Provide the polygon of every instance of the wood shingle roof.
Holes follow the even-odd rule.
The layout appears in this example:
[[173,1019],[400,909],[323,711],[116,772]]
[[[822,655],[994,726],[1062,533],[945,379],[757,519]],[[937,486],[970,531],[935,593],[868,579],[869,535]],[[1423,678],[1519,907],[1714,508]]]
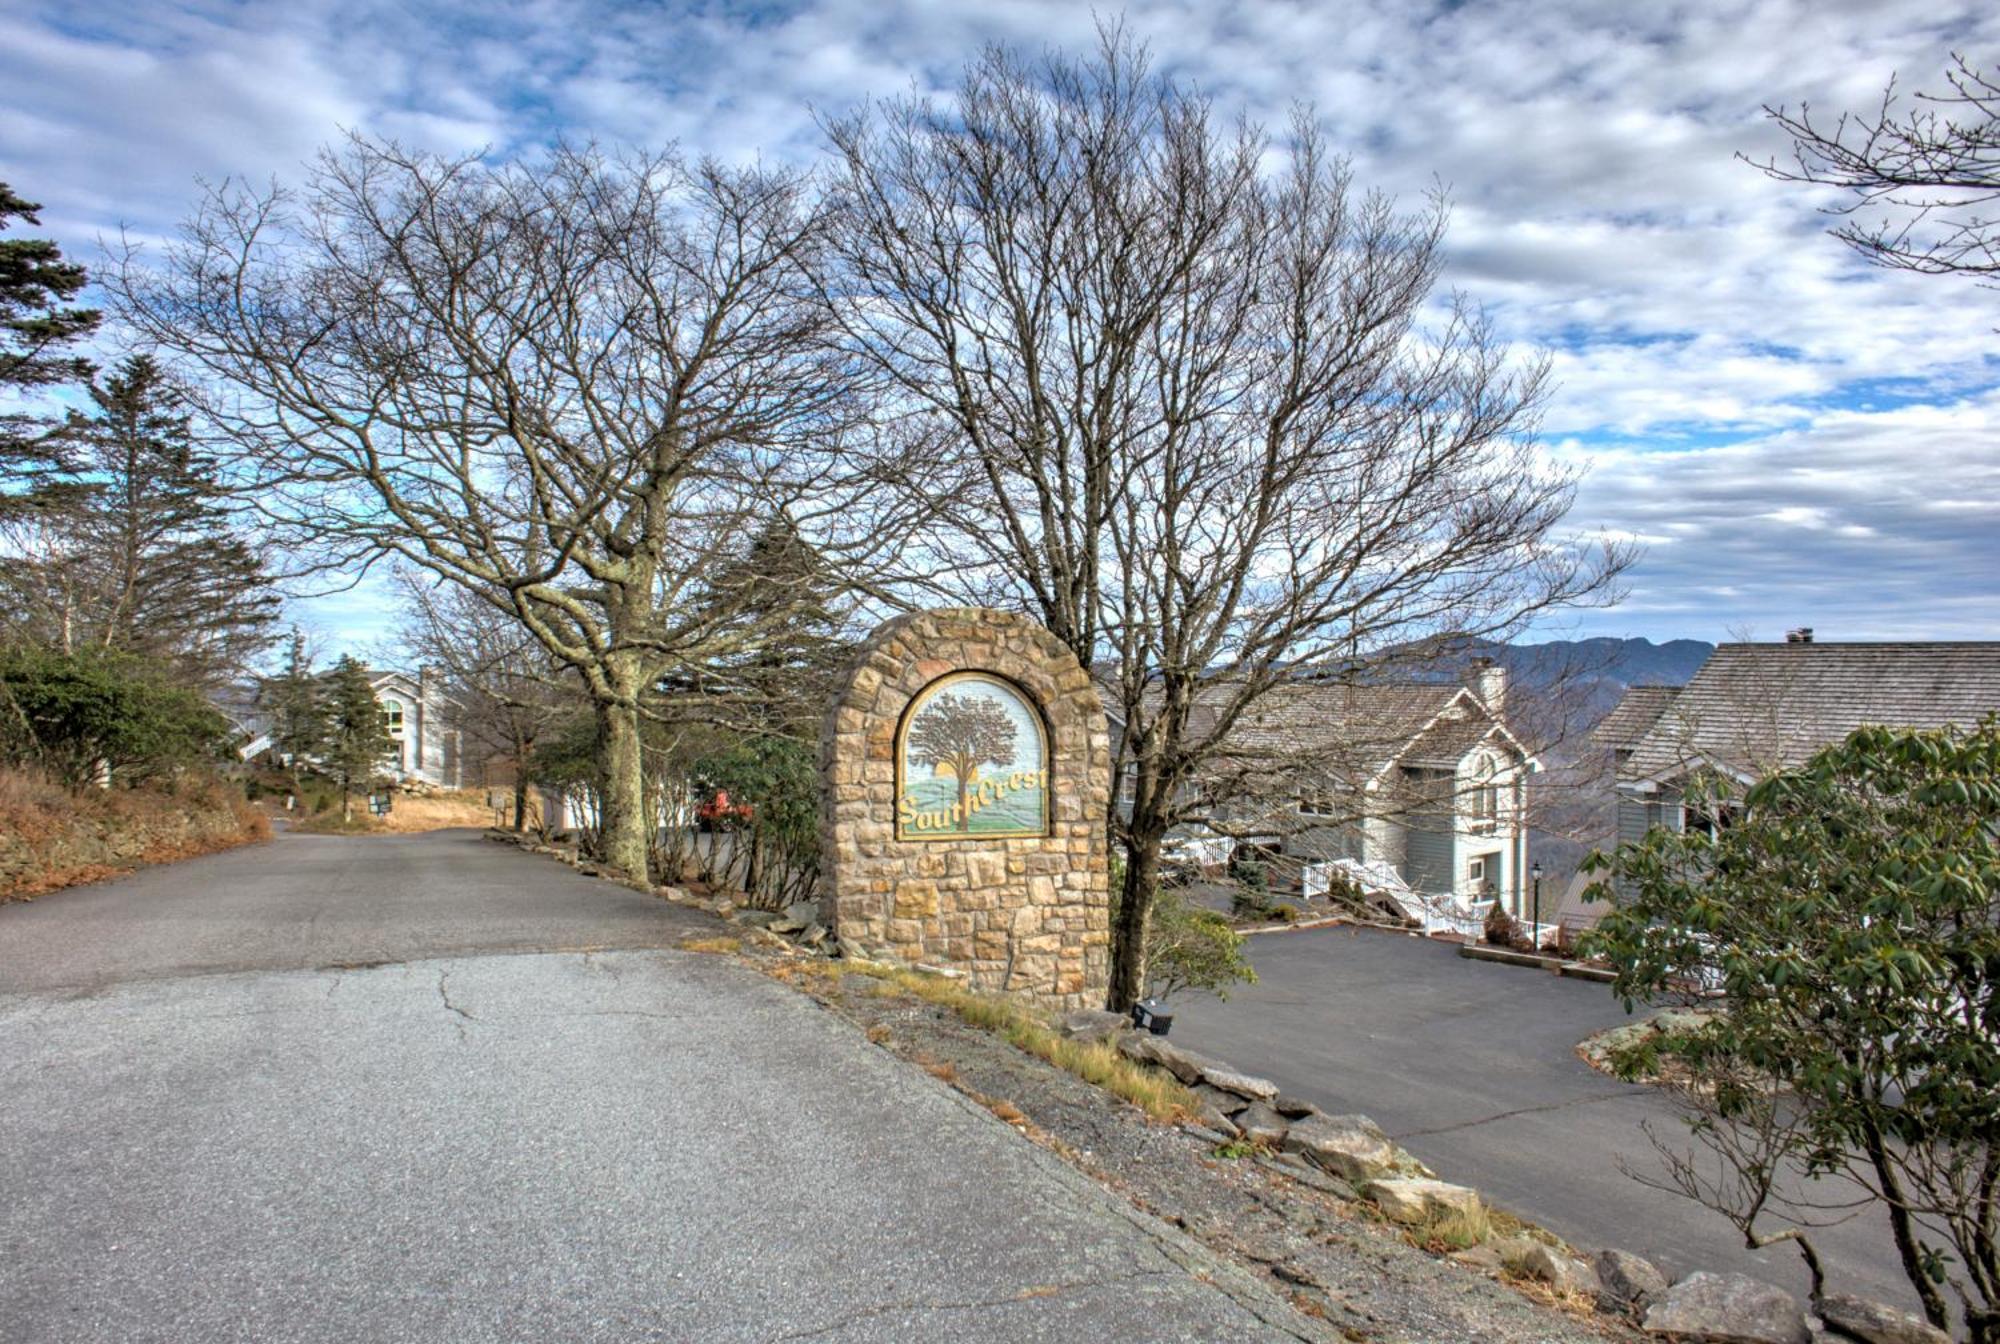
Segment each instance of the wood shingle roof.
[[1988,714],[2000,712],[2000,642],[1866,643],[1787,642],[1721,644],[1639,741],[1621,775],[1635,779],[1664,779],[1701,761],[1755,775],[1797,764],[1861,726],[1872,724],[1903,728],[1971,727]]

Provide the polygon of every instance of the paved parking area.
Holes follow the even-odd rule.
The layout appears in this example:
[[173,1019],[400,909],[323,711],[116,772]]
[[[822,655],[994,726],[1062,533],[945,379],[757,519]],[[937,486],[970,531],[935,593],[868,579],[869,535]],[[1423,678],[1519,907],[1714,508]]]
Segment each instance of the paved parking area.
[[[1264,1076],[1332,1111],[1367,1113],[1444,1178],[1477,1186],[1499,1203],[1586,1247],[1618,1246],[1646,1255],[1675,1273],[1705,1268],[1746,1272],[1804,1294],[1808,1282],[1795,1252],[1782,1248],[1750,1253],[1723,1218],[1680,1197],[1647,1188],[1620,1170],[1621,1159],[1639,1171],[1658,1171],[1658,1158],[1641,1125],[1676,1140],[1682,1128],[1671,1107],[1652,1089],[1623,1084],[1589,1068],[1573,1052],[1584,1036],[1630,1020],[1606,986],[1459,957],[1453,945],[1380,931],[1336,927],[1257,936],[1249,949],[1260,980],[1220,1003],[1204,995],[1177,1002],[1173,1039]],[[1885,1225],[1871,1220],[1821,1230],[1816,1239],[1834,1288],[1915,1305],[1890,1252]]]

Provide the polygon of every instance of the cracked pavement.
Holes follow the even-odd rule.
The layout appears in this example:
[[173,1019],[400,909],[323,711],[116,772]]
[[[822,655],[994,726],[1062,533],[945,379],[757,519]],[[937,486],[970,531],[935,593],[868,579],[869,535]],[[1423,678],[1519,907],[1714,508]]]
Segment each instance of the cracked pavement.
[[854,1027],[736,962],[672,950],[679,935],[713,927],[704,917],[461,833],[392,838],[294,837],[0,910],[0,1340],[26,1341],[781,1340],[1293,1339],[1291,1313],[1246,1274],[1100,1188],[953,1090],[868,1043]]
[[[1786,1246],[1751,1252],[1719,1214],[1631,1179],[1619,1165],[1657,1176],[1660,1163],[1642,1124],[1674,1143],[1684,1141],[1684,1125],[1656,1089],[1622,1083],[1583,1064],[1573,1047],[1598,1030],[1631,1021],[1607,986],[1458,956],[1456,946],[1367,928],[1333,927],[1257,936],[1248,948],[1259,982],[1233,992],[1226,1004],[1199,997],[1176,1003],[1175,1041],[1229,1061],[1333,1112],[1366,1113],[1447,1181],[1475,1186],[1499,1204],[1585,1248],[1619,1247],[1645,1256],[1675,1274],[1701,1269],[1745,1273],[1805,1295],[1809,1283],[1796,1253]],[[1813,1239],[1844,1291],[1915,1305],[1890,1252],[1885,1223],[1860,1220],[1819,1230]]]

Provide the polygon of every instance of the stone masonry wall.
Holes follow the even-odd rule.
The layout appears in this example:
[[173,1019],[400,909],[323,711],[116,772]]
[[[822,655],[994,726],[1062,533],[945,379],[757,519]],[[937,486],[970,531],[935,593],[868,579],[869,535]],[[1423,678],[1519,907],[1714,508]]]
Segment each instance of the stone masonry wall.
[[[1096,687],[1072,654],[1041,625],[1024,617],[975,607],[916,612],[883,624],[863,643],[829,709],[821,738],[822,917],[844,943],[868,951],[964,970],[974,988],[1021,993],[1060,1007],[1100,1006],[1107,982],[1109,942],[1106,816],[1111,762],[1106,721]],[[1011,682],[1035,702],[1046,724],[1051,788],[1048,835],[1039,837],[898,840],[895,758],[899,722],[914,698],[938,678],[959,672],[986,672]]]

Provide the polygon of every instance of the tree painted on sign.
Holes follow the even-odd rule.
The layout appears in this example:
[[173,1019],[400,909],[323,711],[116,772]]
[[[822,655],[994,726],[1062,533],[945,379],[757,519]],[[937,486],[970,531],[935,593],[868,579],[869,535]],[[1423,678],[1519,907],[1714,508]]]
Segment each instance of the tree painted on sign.
[[983,697],[940,694],[934,697],[912,721],[906,743],[907,759],[918,764],[952,770],[957,792],[956,820],[959,831],[970,831],[969,781],[980,765],[1005,765],[1015,758],[1017,728],[1000,703]]

